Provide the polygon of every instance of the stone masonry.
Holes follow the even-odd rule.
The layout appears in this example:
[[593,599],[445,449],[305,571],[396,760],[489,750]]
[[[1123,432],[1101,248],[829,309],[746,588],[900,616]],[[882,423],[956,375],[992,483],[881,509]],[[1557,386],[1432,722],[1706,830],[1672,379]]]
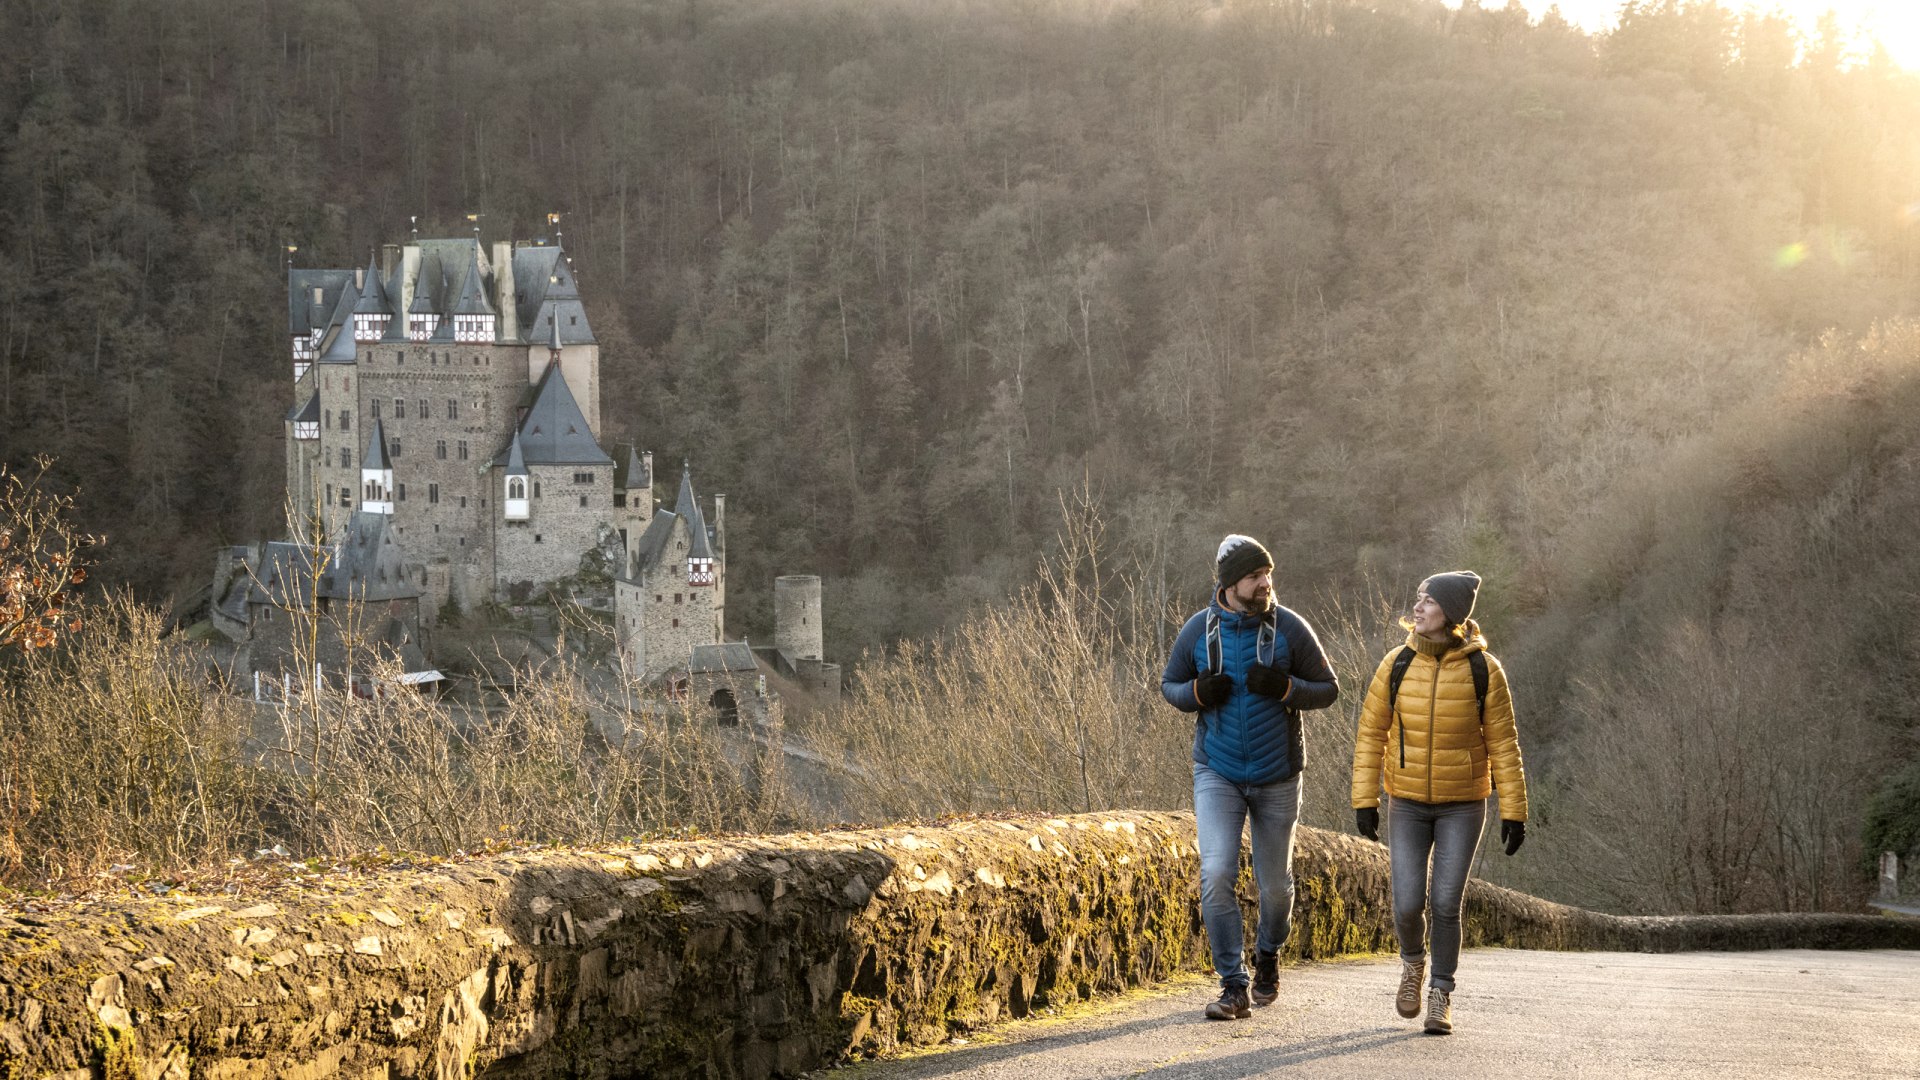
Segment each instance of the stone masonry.
[[[1206,964],[1190,814],[1114,812],[1061,818],[989,821],[468,859],[402,872],[325,879],[250,898],[184,897],[64,906],[52,913],[0,915],[0,1076],[216,1078],[716,1077],[789,1077],[856,1053],[935,1042],[985,1023],[1132,987]],[[1571,949],[1920,948],[1920,921],[1845,915],[1622,919],[1555,905],[1474,882],[1464,919],[1469,944]],[[1290,961],[1389,949],[1392,941],[1385,848],[1350,837],[1302,828],[1296,862],[1299,890]]]

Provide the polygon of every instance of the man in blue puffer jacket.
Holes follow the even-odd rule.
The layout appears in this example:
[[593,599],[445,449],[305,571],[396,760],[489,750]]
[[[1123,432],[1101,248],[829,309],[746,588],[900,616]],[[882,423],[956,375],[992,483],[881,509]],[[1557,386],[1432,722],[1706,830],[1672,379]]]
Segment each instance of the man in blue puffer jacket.
[[[1299,814],[1304,751],[1300,712],[1328,707],[1338,697],[1337,679],[1312,629],[1299,615],[1271,600],[1273,559],[1257,541],[1238,534],[1226,536],[1217,553],[1215,602],[1188,620],[1175,641],[1162,678],[1163,697],[1178,710],[1197,714],[1193,752],[1194,802],[1201,865],[1201,904],[1215,969],[1224,987],[1220,999],[1206,1008],[1208,1019],[1248,1018],[1251,1003],[1269,1004],[1277,998],[1278,952],[1290,934],[1294,886],[1291,869],[1293,835]],[[1243,923],[1235,892],[1243,825],[1251,822],[1251,856],[1260,896],[1254,972],[1250,980],[1244,960]]]

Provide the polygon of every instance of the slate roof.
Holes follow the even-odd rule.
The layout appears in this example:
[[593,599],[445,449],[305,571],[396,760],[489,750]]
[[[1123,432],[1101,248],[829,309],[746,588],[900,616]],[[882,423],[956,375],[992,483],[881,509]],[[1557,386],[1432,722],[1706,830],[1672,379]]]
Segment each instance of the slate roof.
[[528,474],[518,433],[515,432],[509,446],[506,457],[504,475],[508,476]]
[[371,259],[364,273],[364,285],[357,298],[353,311],[357,314],[391,314],[392,309],[379,274],[377,265]]
[[320,419],[320,408],[318,391],[314,391],[309,397],[304,406],[295,406],[287,413],[286,418],[289,422],[300,423],[318,423]]
[[713,558],[709,530],[700,511],[691,483],[690,465],[683,461],[683,474],[674,513],[688,522],[692,545],[688,553],[689,558]]
[[[362,456],[362,468],[373,470],[390,470],[391,466],[388,460],[382,423],[379,418],[373,420],[367,447]],[[378,515],[384,518],[387,515]]]
[[683,520],[687,523],[690,547],[686,558],[713,558],[710,531],[701,514],[691,486],[690,469],[683,464],[683,476],[679,495],[673,511],[657,508],[652,519],[632,546],[632,555],[625,580],[637,580],[643,572],[666,562],[666,546],[673,533],[675,523]]
[[731,672],[757,672],[757,666],[748,642],[742,641],[728,643],[706,644],[693,646],[690,653],[689,673],[696,674]]
[[678,518],[674,513],[663,508],[656,508],[654,516],[633,544],[633,554],[628,570],[627,580],[637,580],[642,571],[659,564],[666,545],[672,534],[673,527]]
[[318,361],[322,363],[353,363],[356,358],[355,345],[351,331],[351,316],[357,297],[351,286],[351,272],[348,272],[346,286],[342,290],[327,321],[325,335],[322,340]]
[[[343,293],[351,290],[353,271],[332,269],[295,269],[289,271],[288,285],[289,331],[290,335],[307,336],[315,326],[323,328],[327,325]],[[322,301],[316,305],[312,299],[312,291],[316,286],[322,290]]]
[[[521,448],[527,465],[569,464],[611,466],[614,461],[596,444],[589,426],[558,367],[550,364],[535,387],[532,403],[516,433],[516,440]],[[498,465],[506,462],[511,447],[497,456],[494,463]]]
[[520,337],[527,341],[549,341],[556,330],[563,344],[587,344],[595,341],[580,298],[575,277],[564,257],[564,250],[557,246],[529,246],[516,248],[513,258],[513,276],[516,293],[515,312]]
[[[617,463],[613,478],[613,487],[617,490],[625,490],[650,487],[651,479],[647,468],[636,447],[629,445],[617,446],[614,459]],[[624,457],[618,453],[619,449],[625,451]]]
[[459,294],[451,312],[458,315],[493,314],[493,308],[487,297],[484,278],[478,262],[478,252],[476,248],[473,259],[469,262]]
[[331,600],[372,601],[418,598],[424,590],[406,568],[404,553],[394,540],[388,515],[358,512],[352,513],[337,545],[325,547],[289,542],[270,542],[262,545],[257,557],[249,552],[250,587],[246,602],[270,604],[287,609],[305,610],[310,595]]

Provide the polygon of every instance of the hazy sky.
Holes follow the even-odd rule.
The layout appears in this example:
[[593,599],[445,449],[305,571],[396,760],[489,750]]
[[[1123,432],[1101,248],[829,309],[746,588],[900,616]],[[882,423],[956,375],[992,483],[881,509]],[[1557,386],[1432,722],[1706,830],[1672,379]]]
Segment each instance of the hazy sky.
[[[1920,0],[1776,0],[1772,2],[1743,3],[1739,0],[1721,0],[1723,6],[1737,9],[1745,7],[1781,11],[1809,32],[1824,11],[1833,10],[1840,16],[1843,25],[1860,35],[1859,51],[1864,55],[1866,48],[1865,35],[1876,35],[1896,61],[1910,70],[1920,69]],[[1559,0],[1558,5],[1563,16],[1591,32],[1613,27],[1622,0]],[[1521,0],[1524,7],[1537,19],[1555,0]],[[1484,7],[1501,7],[1503,0],[1480,0]]]

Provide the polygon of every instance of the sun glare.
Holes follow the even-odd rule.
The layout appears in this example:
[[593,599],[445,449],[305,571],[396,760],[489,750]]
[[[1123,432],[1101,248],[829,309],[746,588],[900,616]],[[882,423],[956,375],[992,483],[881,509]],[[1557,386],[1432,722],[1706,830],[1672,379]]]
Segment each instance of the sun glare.
[[[1796,24],[1803,36],[1811,36],[1822,15],[1831,10],[1838,18],[1849,39],[1849,55],[1857,63],[1870,57],[1875,41],[1885,48],[1891,60],[1908,71],[1920,71],[1920,3],[1915,0],[1775,0],[1749,3],[1738,0],[1721,0],[1722,6],[1735,10],[1750,9],[1784,14]],[[1556,5],[1565,19],[1591,33],[1602,33],[1616,25],[1622,0],[1522,0],[1522,5],[1536,19]],[[1480,0],[1482,7],[1501,7],[1502,0]],[[1458,0],[1447,0],[1454,7]]]

